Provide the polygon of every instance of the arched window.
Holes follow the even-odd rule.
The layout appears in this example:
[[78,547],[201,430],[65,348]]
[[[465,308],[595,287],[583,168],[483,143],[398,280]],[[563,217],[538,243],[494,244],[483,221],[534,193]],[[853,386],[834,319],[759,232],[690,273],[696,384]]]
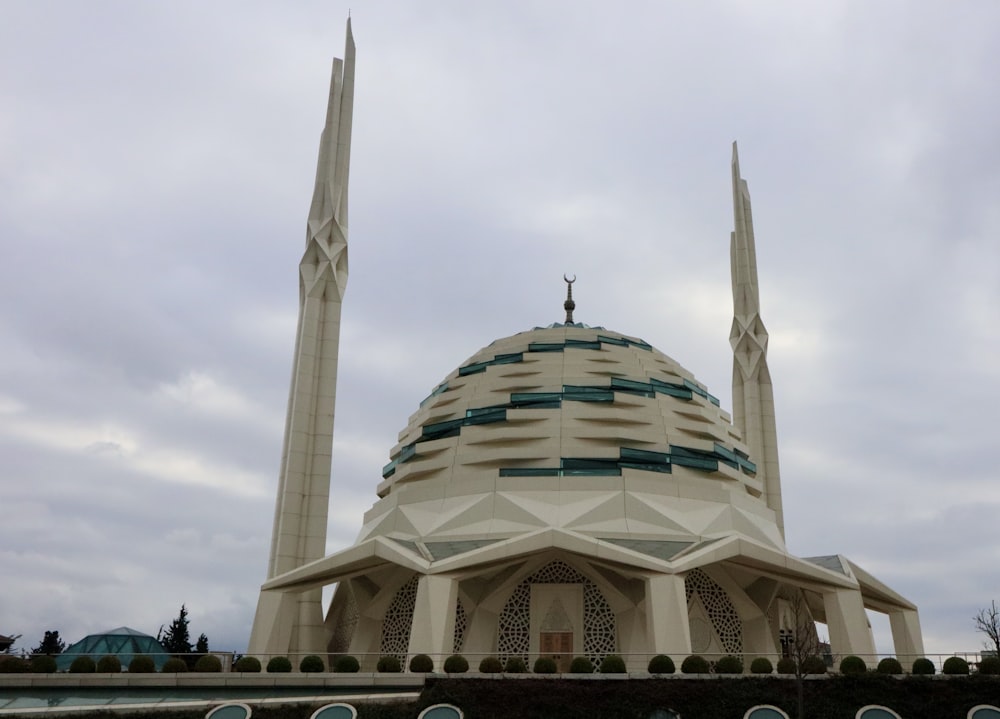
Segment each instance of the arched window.
[[251,708],[247,704],[241,703],[226,703],[213,708],[206,715],[206,719],[249,719],[252,712]]
[[772,705],[758,705],[748,710],[745,714],[743,719],[789,719],[789,715],[779,708]]
[[464,715],[462,711],[453,705],[447,704],[438,704],[426,708],[419,714],[418,719],[464,719]]
[[969,710],[967,715],[967,719],[1000,719],[1000,708],[990,705],[978,705]]
[[318,709],[311,715],[310,719],[357,719],[357,714],[356,709],[351,705],[343,703],[334,703],[323,706]]

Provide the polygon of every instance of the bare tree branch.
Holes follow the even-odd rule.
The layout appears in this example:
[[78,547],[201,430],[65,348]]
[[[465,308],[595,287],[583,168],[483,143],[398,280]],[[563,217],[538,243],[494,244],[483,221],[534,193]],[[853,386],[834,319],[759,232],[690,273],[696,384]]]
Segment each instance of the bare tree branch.
[[995,600],[992,600],[990,607],[981,610],[973,619],[976,626],[976,630],[986,635],[989,641],[983,643],[988,649],[992,643],[995,656],[1000,657],[1000,611]]

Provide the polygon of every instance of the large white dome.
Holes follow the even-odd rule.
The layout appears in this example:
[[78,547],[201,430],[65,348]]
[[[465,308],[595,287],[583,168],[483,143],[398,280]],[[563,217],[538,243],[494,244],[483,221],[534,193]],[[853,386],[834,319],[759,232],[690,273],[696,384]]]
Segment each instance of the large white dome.
[[497,540],[548,527],[567,529],[601,539],[671,540],[686,543],[737,531],[773,545],[784,547],[772,513],[761,498],[763,487],[743,440],[718,402],[686,369],[642,340],[600,328],[570,324],[539,328],[492,342],[448,375],[412,415],[391,453],[378,493],[381,498],[368,514],[361,538],[381,535],[408,542]]

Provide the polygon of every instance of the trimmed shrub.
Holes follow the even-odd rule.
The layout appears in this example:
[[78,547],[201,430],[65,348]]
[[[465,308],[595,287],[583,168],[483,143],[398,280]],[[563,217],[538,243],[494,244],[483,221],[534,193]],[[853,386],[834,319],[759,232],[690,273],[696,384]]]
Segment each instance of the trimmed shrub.
[[649,662],[647,668],[648,672],[652,674],[673,674],[676,670],[673,660],[668,655],[655,655]]
[[269,660],[266,666],[266,671],[269,673],[290,673],[292,670],[292,663],[287,657],[281,656],[275,656]]
[[912,666],[912,675],[934,675],[936,672],[936,668],[934,664],[930,659],[922,657],[915,660]]
[[24,673],[28,671],[29,667],[28,662],[17,656],[7,655],[5,656],[0,656],[0,674],[5,674]]
[[360,669],[360,665],[358,659],[350,655],[345,655],[336,658],[333,665],[333,671],[339,673],[358,673]]
[[742,674],[744,670],[743,662],[738,657],[732,656],[725,656],[718,660],[715,667],[716,674]]
[[236,662],[234,666],[235,671],[243,673],[259,673],[261,670],[261,665],[260,660],[252,656],[241,656]]
[[325,671],[325,665],[323,659],[316,655],[306,655],[301,661],[299,667],[299,671],[305,673],[316,673]]
[[57,670],[56,660],[51,656],[47,655],[33,655],[28,662],[28,671],[35,673],[46,674],[55,673]]
[[949,675],[965,675],[969,674],[969,666],[967,661],[961,658],[952,656],[945,660],[942,667],[942,673]]
[[383,673],[400,673],[402,670],[402,665],[398,657],[394,656],[384,656],[379,658],[376,667],[378,672]]
[[450,656],[444,661],[443,666],[444,671],[449,674],[458,673],[466,673],[470,667],[468,662],[462,655],[456,654]]
[[96,667],[96,671],[100,673],[120,673],[122,668],[120,659],[116,656],[111,655],[107,655],[100,658],[97,662]]
[[981,660],[978,666],[978,673],[984,675],[1000,675],[1000,658],[993,656],[989,656],[981,659]]
[[765,675],[770,675],[773,671],[773,666],[769,659],[765,657],[758,657],[753,659],[750,666],[750,670],[752,674]]
[[434,671],[433,660],[427,654],[417,654],[410,659],[409,666],[409,671],[415,673],[428,673]]
[[682,674],[706,674],[710,673],[710,667],[708,661],[698,655],[690,655],[683,660],[681,667]]
[[180,673],[187,672],[188,668],[186,662],[182,659],[175,657],[170,657],[163,665],[161,672],[164,673]]
[[504,666],[497,657],[484,657],[481,661],[477,670],[481,673],[499,673],[503,672]]
[[577,656],[572,660],[569,671],[576,674],[589,674],[594,672],[594,666],[592,662],[588,657],[582,656]]
[[821,657],[815,656],[811,656],[804,659],[802,663],[802,673],[808,675],[819,675],[827,673],[827,667],[825,662]]
[[135,655],[128,665],[128,673],[152,673],[156,672],[154,659],[147,655]]
[[222,670],[222,663],[220,658],[211,654],[207,654],[198,658],[194,666],[194,671],[199,672],[220,673]]
[[556,674],[558,669],[555,661],[549,657],[539,657],[535,662],[533,666],[533,672],[536,674]]
[[612,654],[604,657],[599,666],[598,672],[605,674],[619,674],[627,672],[625,663],[621,656]]
[[788,675],[796,673],[796,661],[791,657],[781,657],[777,664],[777,674],[784,674]]
[[88,656],[79,656],[74,659],[71,664],[69,669],[69,673],[96,673],[96,664],[92,658]]
[[842,659],[839,666],[839,670],[841,674],[850,676],[855,675],[864,675],[867,671],[867,666],[864,660],[860,657],[853,655],[849,655]]
[[504,665],[503,672],[511,674],[527,673],[527,667],[523,658],[519,657],[509,657]]
[[900,675],[903,673],[903,669],[899,661],[894,658],[888,657],[882,659],[878,664],[875,671],[880,674],[893,675]]

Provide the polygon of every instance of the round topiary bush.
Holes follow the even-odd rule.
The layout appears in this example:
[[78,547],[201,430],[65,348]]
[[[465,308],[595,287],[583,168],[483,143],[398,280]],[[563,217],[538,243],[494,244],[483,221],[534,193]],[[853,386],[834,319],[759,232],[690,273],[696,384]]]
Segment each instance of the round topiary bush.
[[929,658],[917,658],[913,663],[911,673],[914,675],[934,675],[936,671],[936,668],[934,664]]
[[497,657],[484,657],[481,661],[477,670],[481,673],[499,673],[503,672],[504,666]]
[[96,673],[96,664],[92,658],[88,656],[77,656],[72,662],[69,669],[69,673]]
[[733,656],[725,656],[718,660],[715,667],[716,674],[726,674],[730,675],[737,674],[742,674],[744,670],[743,662],[737,657]]
[[325,671],[325,665],[323,659],[316,655],[306,655],[300,662],[299,671],[305,673],[316,673]]
[[154,659],[147,655],[135,655],[128,665],[128,673],[152,673],[156,672]]
[[236,672],[247,673],[259,673],[261,670],[261,665],[260,660],[252,656],[241,656],[235,663],[234,668]]
[[503,672],[511,674],[526,673],[527,671],[526,661],[521,657],[509,657],[504,665]]
[[690,655],[683,660],[681,667],[682,674],[706,674],[710,673],[710,667],[708,661],[698,655]]
[[783,657],[778,660],[776,669],[777,673],[789,675],[796,673],[796,661],[791,657]]
[[281,656],[275,656],[269,660],[266,666],[266,671],[269,673],[290,673],[292,670],[292,663],[287,657]]
[[769,659],[765,657],[758,657],[753,659],[750,666],[750,670],[752,674],[765,675],[765,674],[770,675],[773,671],[773,666]]
[[540,657],[535,662],[533,666],[533,672],[536,674],[555,674],[558,670],[556,663],[551,657]]
[[220,658],[211,654],[207,654],[198,658],[194,666],[194,671],[199,672],[220,673],[222,670],[222,663]]
[[876,668],[876,672],[880,674],[893,675],[900,675],[904,672],[901,664],[897,659],[890,657],[881,659]]
[[864,660],[860,657],[853,655],[848,655],[842,659],[839,666],[839,670],[841,674],[849,676],[864,675],[867,671],[867,666]]
[[569,671],[575,674],[590,674],[594,672],[594,666],[592,661],[588,657],[582,656],[577,656],[572,660]]
[[163,673],[180,673],[187,672],[188,670],[186,662],[182,659],[176,657],[168,658],[163,665],[161,671]]
[[989,656],[981,659],[978,666],[978,673],[984,675],[1000,675],[1000,658],[993,656]]
[[967,661],[959,657],[950,657],[943,662],[942,671],[943,674],[954,675],[965,675],[969,674],[969,665]]
[[56,660],[51,656],[47,655],[36,655],[31,657],[28,663],[28,671],[32,673],[47,674],[55,673],[57,670]]
[[29,667],[28,662],[24,661],[21,657],[15,656],[7,655],[5,656],[0,656],[0,674],[5,674],[24,673],[28,671]]
[[443,666],[444,671],[449,674],[460,673],[466,673],[469,668],[469,663],[464,657],[458,654],[450,656],[444,661]]
[[673,674],[676,670],[673,660],[668,655],[655,655],[649,662],[647,668],[648,672],[652,674]]
[[378,672],[383,673],[400,673],[402,670],[402,665],[398,657],[394,656],[384,656],[379,658],[376,667]]
[[96,665],[96,671],[100,673],[120,673],[122,668],[120,660],[117,656],[109,655],[100,658]]
[[409,671],[415,673],[428,673],[434,671],[433,661],[427,654],[417,654],[410,659],[409,666]]
[[811,656],[803,660],[802,666],[803,674],[810,675],[818,675],[825,674],[827,670],[826,662],[821,658],[817,656]]
[[360,669],[360,665],[358,659],[350,655],[346,655],[337,657],[333,664],[333,671],[339,673],[358,673]]
[[628,672],[625,663],[621,656],[613,654],[609,654],[603,658],[599,666],[598,671],[603,674],[622,674]]

